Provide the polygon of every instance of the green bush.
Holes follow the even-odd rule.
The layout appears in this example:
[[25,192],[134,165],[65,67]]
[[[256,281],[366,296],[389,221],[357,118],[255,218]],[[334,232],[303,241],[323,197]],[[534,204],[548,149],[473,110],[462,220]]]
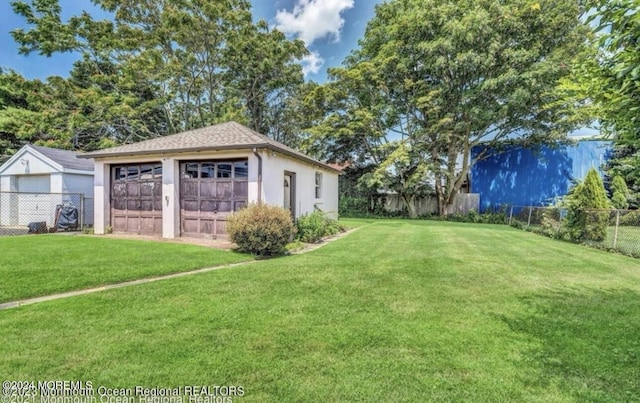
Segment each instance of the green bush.
[[478,213],[475,209],[471,209],[467,214],[456,213],[443,216],[435,214],[430,214],[422,215],[420,218],[428,220],[470,223],[495,224],[507,224],[508,220],[508,216],[505,208],[501,208],[500,210],[493,212]]
[[342,196],[339,199],[339,214],[342,216],[356,216],[365,215],[369,214],[370,202],[368,198],[364,197],[356,197],[340,195]]
[[612,197],[611,201],[615,209],[627,209],[629,206],[629,202],[630,192],[625,181],[620,175],[617,175],[613,178],[611,187],[612,193]]
[[634,210],[636,211],[621,212],[620,218],[619,225],[624,226],[640,226],[640,210]]
[[280,207],[263,204],[254,204],[231,215],[227,223],[227,231],[231,240],[238,245],[241,251],[248,252],[260,257],[282,254],[287,244],[292,240],[295,233],[295,228],[289,211]]
[[319,211],[314,211],[313,213],[305,215],[299,218],[297,224],[297,239],[303,242],[310,243],[317,243],[327,236],[334,235],[345,230],[338,222],[325,216],[325,214]]
[[567,226],[569,238],[574,241],[580,242],[591,241],[599,242],[605,240],[609,213],[606,211],[593,211],[593,209],[610,209],[610,204],[602,181],[596,170],[592,167],[583,181],[578,183],[571,188],[565,199],[565,203],[567,208]]
[[542,209],[541,224],[539,230],[535,232],[554,239],[568,240],[569,236],[566,225],[563,221],[561,208],[552,208]]

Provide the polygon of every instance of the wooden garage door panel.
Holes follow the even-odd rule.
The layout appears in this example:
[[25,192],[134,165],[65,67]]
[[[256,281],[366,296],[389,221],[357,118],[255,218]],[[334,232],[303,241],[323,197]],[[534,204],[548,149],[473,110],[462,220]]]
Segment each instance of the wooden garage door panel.
[[114,232],[126,232],[127,230],[127,220],[126,216],[115,216],[115,214],[112,218],[112,228]]
[[140,217],[140,234],[154,234],[159,232],[161,233],[162,220],[154,216],[146,217]]
[[126,227],[125,232],[130,232],[139,233],[140,227],[140,220],[138,217],[132,216],[127,216],[125,217],[126,223]]
[[216,221],[216,233],[222,234],[226,234],[226,226],[227,222],[226,219],[224,220],[220,220]]
[[151,164],[147,163],[142,165],[129,165],[113,166],[112,171],[112,186],[111,199],[112,227],[115,232],[126,232],[151,235],[162,235],[162,168],[160,163]]
[[229,214],[246,206],[248,202],[248,160],[237,160],[235,161],[190,161],[181,163],[180,205],[181,209],[181,234],[189,236],[226,237],[226,221]]

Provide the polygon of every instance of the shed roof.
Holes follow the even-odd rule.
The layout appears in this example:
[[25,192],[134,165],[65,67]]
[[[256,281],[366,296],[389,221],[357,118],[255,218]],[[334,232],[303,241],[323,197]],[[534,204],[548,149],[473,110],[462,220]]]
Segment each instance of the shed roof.
[[31,148],[53,161],[59,164],[66,169],[70,169],[90,171],[94,171],[94,164],[90,161],[77,158],[78,153],[73,151],[52,148],[34,145],[28,145],[27,147]]
[[86,153],[78,156],[80,158],[103,158],[125,156],[193,152],[213,150],[214,151],[220,150],[265,148],[288,155],[311,164],[320,166],[326,169],[337,172],[337,170],[329,165],[316,160],[304,154],[236,122],[232,121],[205,127],[125,145],[118,146]]
[[79,155],[77,152],[27,144],[19,150],[9,159],[0,166],[0,174],[5,172],[18,161],[23,158],[25,154],[30,153],[51,167],[52,171],[61,172],[88,174],[92,174],[94,170],[94,164],[90,161],[79,159],[75,156]]

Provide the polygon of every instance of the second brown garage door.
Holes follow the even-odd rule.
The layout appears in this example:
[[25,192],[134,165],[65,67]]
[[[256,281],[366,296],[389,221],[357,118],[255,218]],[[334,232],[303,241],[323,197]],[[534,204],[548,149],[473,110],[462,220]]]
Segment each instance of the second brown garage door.
[[240,160],[223,160],[185,161],[180,164],[181,180],[180,195],[181,234],[185,236],[195,236],[217,238],[226,236],[226,222],[228,215],[246,206],[248,199],[248,159]]

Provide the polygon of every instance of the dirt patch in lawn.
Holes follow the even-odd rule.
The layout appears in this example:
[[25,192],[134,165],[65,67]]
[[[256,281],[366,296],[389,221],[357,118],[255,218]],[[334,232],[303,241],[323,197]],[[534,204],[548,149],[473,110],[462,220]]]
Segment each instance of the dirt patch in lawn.
[[232,242],[228,240],[218,239],[196,238],[189,238],[189,237],[169,239],[152,236],[144,235],[127,234],[123,233],[119,233],[115,234],[93,235],[90,236],[104,237],[116,239],[124,239],[139,240],[159,242],[174,243],[188,244],[227,250],[236,248],[236,245]]

